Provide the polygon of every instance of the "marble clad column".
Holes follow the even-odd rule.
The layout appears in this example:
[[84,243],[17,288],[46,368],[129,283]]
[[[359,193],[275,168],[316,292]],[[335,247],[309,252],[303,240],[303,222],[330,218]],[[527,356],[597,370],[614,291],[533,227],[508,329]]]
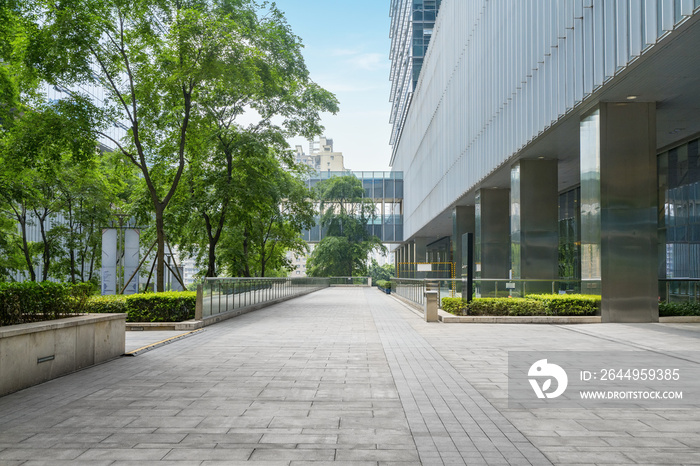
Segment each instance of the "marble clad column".
[[582,293],[600,291],[602,298],[602,322],[658,322],[657,227],[657,211],[656,108],[654,103],[609,102],[601,104],[582,118],[580,123],[581,147],[581,249]]
[[[511,168],[511,204],[510,208],[511,220],[511,260],[512,278],[517,279],[540,279],[555,280],[559,277],[558,262],[558,174],[557,160],[536,160],[528,159],[519,161]],[[540,292],[546,291],[551,292],[551,284],[546,284]]]
[[415,262],[427,262],[427,247],[426,249],[427,242],[427,238],[417,238],[414,240],[415,244]]
[[481,189],[476,192],[475,211],[475,278],[492,278],[505,279],[509,278],[510,260],[510,223],[509,218],[510,194],[508,189]]

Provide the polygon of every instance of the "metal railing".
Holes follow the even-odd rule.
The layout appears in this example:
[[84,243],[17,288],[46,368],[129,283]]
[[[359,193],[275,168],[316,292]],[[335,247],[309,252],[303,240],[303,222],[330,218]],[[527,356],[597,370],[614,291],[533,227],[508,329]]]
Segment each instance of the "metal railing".
[[330,277],[330,286],[371,286],[370,277]]
[[407,279],[391,278],[392,288],[392,292],[408,300],[423,306],[425,297],[426,280],[422,279]]
[[[577,280],[531,280],[521,279],[517,280],[495,279],[474,279],[472,294],[474,298],[490,298],[523,297],[528,294],[552,293],[556,294],[581,293],[581,282]],[[466,297],[466,291],[467,281],[462,279],[410,279],[392,278],[392,292],[408,300],[420,305],[424,304],[425,291],[438,291],[439,304],[444,297]]]
[[[516,297],[523,297],[529,294],[560,294],[581,293],[582,288],[580,280],[557,280],[535,279],[474,279],[474,298],[493,298]],[[588,290],[583,292],[589,294]]]
[[700,279],[694,278],[674,278],[670,279],[659,279],[659,299],[668,302],[696,302],[700,301]]
[[206,318],[227,312],[277,300],[283,298],[289,298],[325,288],[330,286],[330,278],[289,278],[205,278],[202,288],[202,317]]

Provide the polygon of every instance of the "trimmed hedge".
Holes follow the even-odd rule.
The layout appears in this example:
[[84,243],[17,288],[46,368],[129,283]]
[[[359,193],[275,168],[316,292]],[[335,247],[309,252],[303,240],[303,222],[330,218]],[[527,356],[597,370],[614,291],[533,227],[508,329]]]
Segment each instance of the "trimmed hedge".
[[570,316],[583,315],[595,315],[600,307],[600,297],[593,295],[550,295],[528,295],[524,298],[480,298],[474,299],[469,304],[461,298],[442,298],[442,309],[455,315],[510,316],[527,316],[550,315]]
[[659,304],[659,317],[685,316],[700,316],[700,303],[690,302],[675,303],[661,302]]
[[391,281],[385,280],[377,280],[376,282],[376,286],[380,288],[386,289],[390,289],[391,287]]
[[87,304],[87,312],[96,313],[127,313],[127,322],[179,322],[195,318],[196,292],[163,292],[131,295],[97,296],[90,299]]
[[452,314],[457,315],[466,315],[466,311],[468,307],[467,301],[461,298],[444,297],[442,300],[441,309]]
[[14,283],[0,283],[0,326],[14,325],[18,324],[51,320],[72,316],[86,311],[85,306],[93,285],[87,284],[72,285],[63,283],[43,282],[28,282]]
[[479,298],[472,300],[468,307],[468,315],[513,316],[542,315],[546,315],[545,309],[540,301],[524,298]]
[[594,315],[600,310],[601,297],[597,295],[569,294],[560,295],[556,294],[536,294],[531,295],[526,295],[525,298],[534,300],[541,301],[546,311],[547,315],[561,315],[570,316],[583,315],[587,316]]

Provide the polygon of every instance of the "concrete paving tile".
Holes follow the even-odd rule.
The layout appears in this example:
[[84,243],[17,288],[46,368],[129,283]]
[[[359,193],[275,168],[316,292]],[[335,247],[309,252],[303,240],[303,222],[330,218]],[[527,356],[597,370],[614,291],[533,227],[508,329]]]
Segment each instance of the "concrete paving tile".
[[196,445],[204,443],[211,443],[216,444],[223,443],[227,444],[244,443],[258,443],[264,434],[260,433],[218,433],[214,434],[208,433],[191,432],[186,434],[180,443],[187,445]]
[[336,455],[335,450],[329,449],[296,449],[292,450],[286,449],[256,449],[250,458],[250,461],[286,460],[291,461],[295,460],[314,461],[333,461]]
[[269,427],[273,419],[272,417],[262,417],[264,418],[242,416],[234,417],[227,417],[209,416],[196,424],[196,428],[226,428],[230,429],[235,428],[264,428]]
[[379,461],[377,466],[422,466],[423,464],[424,463],[413,461],[409,461],[405,462],[399,461]]
[[172,449],[164,456],[163,460],[174,461],[199,460],[199,461],[212,460],[248,460],[253,452],[253,448],[221,449],[202,449],[192,448],[190,449]]
[[113,460],[128,460],[145,462],[146,461],[159,461],[172,450],[168,449],[118,449],[110,448],[98,449],[94,448],[86,451],[77,458],[82,461]]
[[79,449],[62,449],[58,448],[46,449],[26,449],[8,448],[0,451],[0,461],[3,462],[9,460],[42,460],[46,459],[65,460],[73,460],[77,458],[85,452],[85,450]]
[[569,449],[562,451],[553,451],[544,447],[542,450],[553,463],[557,464],[580,463],[590,463],[611,462],[618,464],[634,464],[637,462],[620,452],[603,452],[597,451],[589,452],[573,451]]
[[275,428],[282,428],[299,427],[303,429],[318,429],[339,427],[338,426],[340,422],[340,417],[324,418],[326,419],[316,418],[312,418],[274,417],[269,424],[270,427]]
[[[292,435],[304,433],[308,433],[313,434],[317,433],[321,434],[325,434],[327,432],[306,432],[306,430],[301,428],[253,428],[250,427],[246,428],[231,428],[226,431],[226,433],[235,434],[288,434]],[[333,434],[334,429],[331,430],[330,434]]]
[[[333,461],[333,466],[377,466],[377,461]],[[311,461],[292,461],[289,466],[321,466],[325,462]]]
[[337,450],[336,459],[342,461],[415,461],[419,459],[418,452],[414,450],[362,450],[356,449],[354,450]]
[[104,444],[111,444],[115,443],[126,444],[151,443],[176,444],[181,442],[186,436],[186,434],[159,434],[155,433],[141,434],[126,434],[114,433],[100,442]]
[[259,442],[260,443],[280,443],[303,444],[336,444],[338,440],[338,435],[307,435],[303,434],[299,435],[269,434],[264,434]]
[[[229,461],[211,461],[207,460],[201,462],[201,466],[287,466],[291,463],[288,461]],[[175,465],[176,466],[180,464],[178,461]]]
[[700,451],[687,449],[686,450],[672,449],[633,449],[635,450],[626,451],[625,455],[635,462],[644,462],[660,464],[700,464]]
[[30,460],[25,462],[9,463],[4,461],[1,463],[5,466],[13,464],[20,464],[30,466],[63,466],[80,465],[89,466],[106,466],[114,464],[116,463],[111,460],[104,460],[100,461],[88,460],[84,461],[76,460]]
[[125,427],[134,428],[151,428],[155,429],[160,428],[195,428],[206,418],[200,417],[181,417],[177,416],[169,417],[152,417],[144,416],[134,420]]

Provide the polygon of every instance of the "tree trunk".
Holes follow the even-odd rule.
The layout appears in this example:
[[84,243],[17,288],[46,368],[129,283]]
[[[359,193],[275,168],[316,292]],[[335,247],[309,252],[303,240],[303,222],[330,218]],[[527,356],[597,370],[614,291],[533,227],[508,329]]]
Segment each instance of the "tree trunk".
[[163,215],[164,209],[161,205],[157,205],[155,209],[156,222],[157,242],[156,271],[156,291],[161,292],[165,291],[164,277],[165,261],[165,243],[164,220]]
[[243,251],[244,255],[244,277],[250,277],[250,271],[248,254],[249,236],[249,232],[248,227],[245,227],[244,230]]
[[46,210],[43,216],[39,216],[35,209],[35,213],[39,221],[40,226],[40,230],[43,244],[43,260],[42,281],[46,281],[48,278],[51,256],[50,258],[50,247],[48,243],[46,235],[45,222],[47,215]]
[[216,251],[215,253],[216,245],[216,241],[210,234],[209,238],[208,263],[208,267],[206,277],[217,277],[216,266]]
[[205,225],[208,239],[208,267],[206,277],[217,277],[216,264],[216,247],[220,238],[223,227],[225,209],[225,205],[219,220],[216,234],[212,234],[213,229],[210,216],[206,212],[202,212],[202,215],[205,221]]
[[22,248],[25,259],[27,263],[31,281],[36,282],[36,274],[33,267],[32,259],[30,254],[29,249],[27,238],[26,221],[26,208],[22,207],[21,215],[18,216],[18,220],[20,225],[22,238]]
[[75,284],[76,282],[75,276],[77,267],[76,268],[75,249],[75,244],[74,239],[77,235],[74,230],[76,226],[73,220],[72,198],[68,195],[67,202],[69,218],[69,239],[70,237],[69,246],[69,257],[70,269],[71,283]]

